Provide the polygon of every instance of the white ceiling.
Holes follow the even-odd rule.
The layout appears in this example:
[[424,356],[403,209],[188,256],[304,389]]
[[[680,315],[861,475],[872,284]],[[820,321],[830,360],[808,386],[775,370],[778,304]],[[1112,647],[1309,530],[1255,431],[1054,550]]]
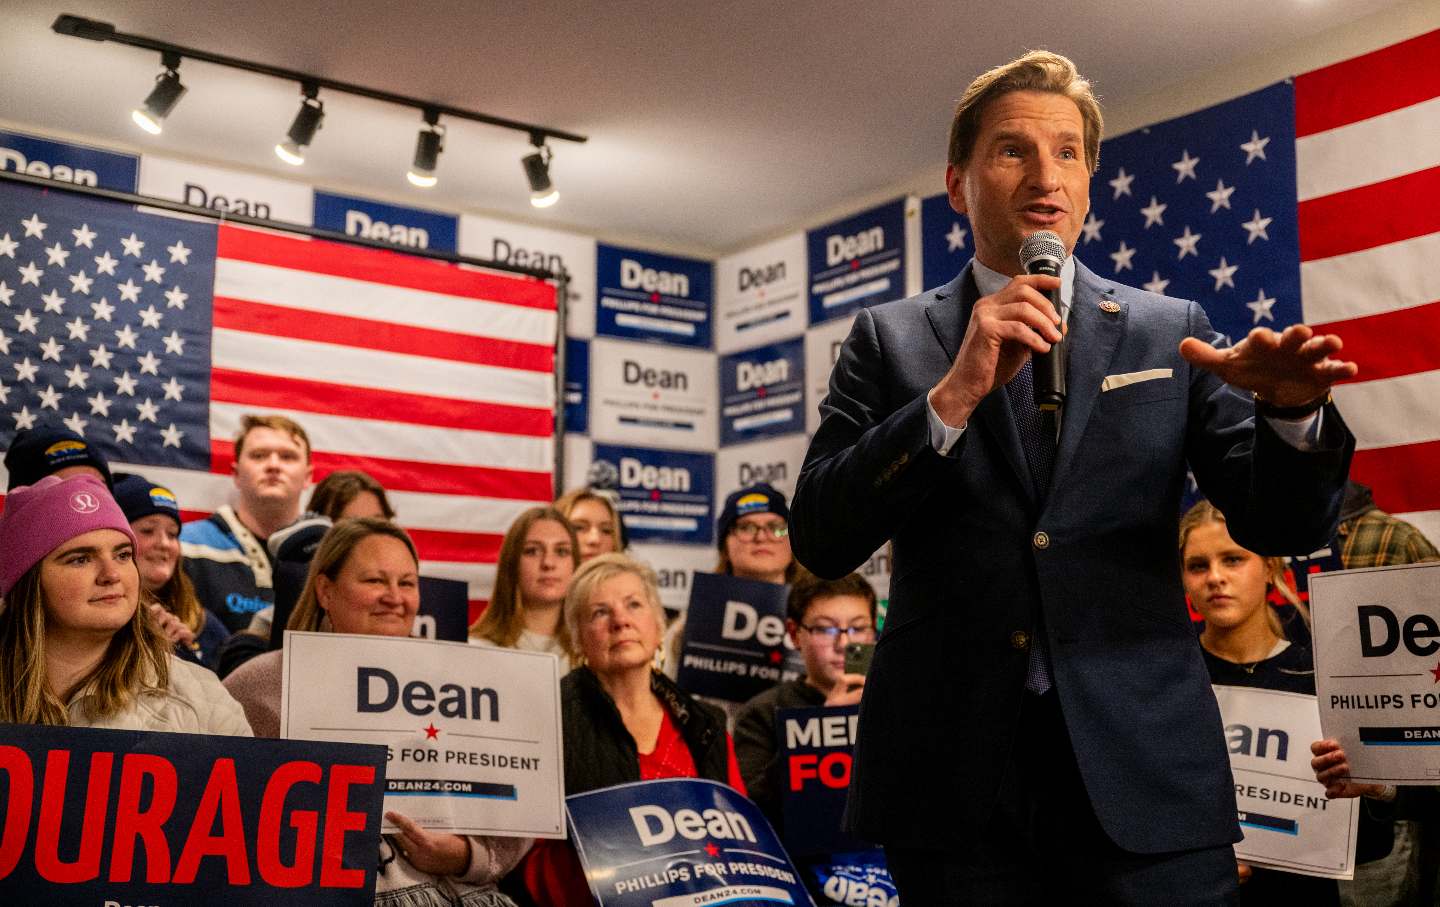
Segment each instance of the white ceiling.
[[[614,0],[607,3],[526,3],[249,0],[242,2],[120,2],[116,0],[5,0],[0,6],[0,119],[57,134],[85,136],[103,144],[239,166],[420,206],[482,212],[695,254],[721,254],[932,169],[938,191],[950,107],[973,75],[1030,47],[1048,46],[1075,58],[1111,108],[1390,7],[1396,0],[1210,0],[1204,3],[1145,0],[1081,0],[1048,4],[940,0],[813,2]],[[301,172],[279,162],[271,151],[297,109],[298,88],[269,78],[188,61],[180,69],[189,90],[158,137],[143,136],[128,120],[160,68],[156,53],[54,35],[49,25],[61,11],[108,21],[125,31],[589,135],[585,146],[555,141],[552,174],[563,199],[543,214],[532,210],[519,160],[529,149],[524,134],[452,121],[436,189],[414,190],[404,179],[420,121],[417,112],[335,94],[323,95],[328,116]]]

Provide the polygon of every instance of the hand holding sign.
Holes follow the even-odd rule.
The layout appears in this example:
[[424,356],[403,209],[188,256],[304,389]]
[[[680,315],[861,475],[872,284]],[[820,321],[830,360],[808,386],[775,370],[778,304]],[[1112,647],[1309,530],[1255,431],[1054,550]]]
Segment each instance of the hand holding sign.
[[469,842],[466,838],[452,834],[429,832],[401,813],[389,811],[384,814],[386,820],[398,827],[402,854],[415,868],[433,875],[451,877],[461,876],[469,866],[471,855]]
[[1352,798],[1363,796],[1380,797],[1385,793],[1384,785],[1356,783],[1350,780],[1351,770],[1345,751],[1336,740],[1326,739],[1311,743],[1311,751],[1315,758],[1311,760],[1311,767],[1315,772],[1317,782],[1325,786],[1327,799]]

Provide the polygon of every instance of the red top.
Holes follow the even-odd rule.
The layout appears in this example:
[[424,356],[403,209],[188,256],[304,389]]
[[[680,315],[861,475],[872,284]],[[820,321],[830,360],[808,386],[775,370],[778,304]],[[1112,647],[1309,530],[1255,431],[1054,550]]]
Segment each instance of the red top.
[[[536,904],[583,905],[592,903],[589,887],[574,847],[569,840],[538,839],[517,869]],[[662,709],[663,718],[654,749],[649,753],[640,753],[638,757],[640,779],[644,781],[671,778],[696,778],[697,772],[693,757],[667,709]],[[739,768],[732,737],[726,733],[728,785],[742,794],[747,793]]]

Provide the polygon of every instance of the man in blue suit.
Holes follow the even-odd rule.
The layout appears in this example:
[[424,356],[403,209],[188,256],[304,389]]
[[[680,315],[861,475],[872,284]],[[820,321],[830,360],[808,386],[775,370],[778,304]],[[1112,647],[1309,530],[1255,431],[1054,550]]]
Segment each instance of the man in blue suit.
[[[884,844],[904,904],[1065,902],[1219,904],[1236,896],[1236,805],[1219,715],[1183,601],[1176,544],[1178,508],[1188,463],[1239,543],[1264,554],[1305,553],[1322,545],[1336,519],[1354,442],[1328,397],[1331,384],[1355,374],[1355,365],[1334,360],[1340,341],[1294,325],[1281,334],[1261,329],[1223,350],[1199,305],[1108,282],[1068,256],[1060,277],[1024,276],[1016,252],[1026,235],[1049,229],[1072,251],[1087,212],[1089,181],[1097,165],[1102,117],[1088,85],[1065,57],[1037,51],[977,78],[960,102],[952,129],[947,185],[953,208],[971,218],[977,255],[952,283],[916,297],[859,312],[836,363],[792,507],[792,539],[799,560],[824,578],[843,575],[893,539],[891,604],[863,698],[848,820],[861,835]],[[1068,351],[1068,396],[1054,422],[1033,403],[1030,359],[1062,339]]]

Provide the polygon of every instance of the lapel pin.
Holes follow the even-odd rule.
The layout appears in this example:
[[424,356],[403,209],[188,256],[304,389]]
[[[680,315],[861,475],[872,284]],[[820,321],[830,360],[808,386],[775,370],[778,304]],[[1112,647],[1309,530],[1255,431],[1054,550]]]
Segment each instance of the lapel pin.
[[1098,304],[1101,311],[1112,314],[1120,312],[1121,307],[1118,303],[1110,299],[1106,299]]

